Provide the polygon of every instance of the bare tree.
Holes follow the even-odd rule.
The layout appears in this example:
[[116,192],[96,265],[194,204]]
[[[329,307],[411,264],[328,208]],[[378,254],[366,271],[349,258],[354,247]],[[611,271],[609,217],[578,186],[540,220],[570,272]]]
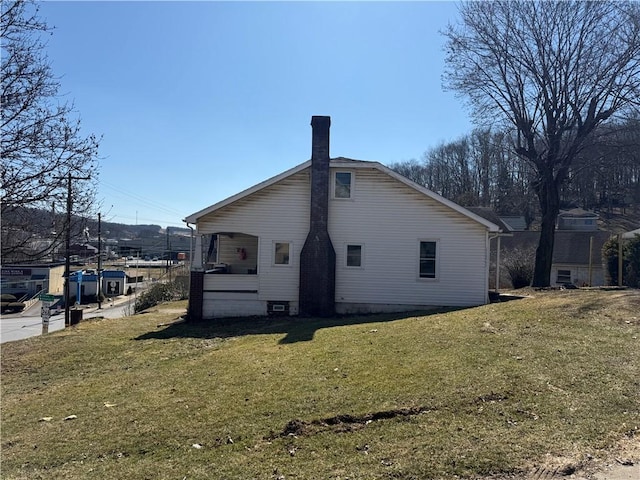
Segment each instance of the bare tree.
[[445,85],[468,99],[477,120],[483,123],[494,119],[508,124],[515,129],[515,152],[531,164],[535,171],[534,187],[542,215],[540,240],[537,248],[533,282],[533,286],[549,286],[555,227],[560,205],[560,188],[567,177],[571,164],[583,147],[585,141],[600,124],[638,108],[640,95],[640,5],[632,2],[534,1],[465,2],[460,7],[460,24],[448,26],[444,34],[447,39],[447,63],[444,75]]
[[420,161],[413,160],[391,164],[390,168],[433,191],[464,206],[478,206],[491,207],[499,214],[525,214],[529,220],[533,212],[531,206],[535,201],[531,192],[531,170],[528,164],[513,152],[512,143],[508,135],[500,131],[494,132],[489,129],[476,129],[471,133],[451,142],[441,144],[426,151]]
[[424,164],[414,159],[401,162],[396,162],[389,165],[389,168],[418,184],[425,186],[427,186],[428,182],[426,176],[425,168]]
[[[32,1],[2,1],[0,26],[2,59],[1,64],[1,156],[0,179],[2,227],[2,261],[37,259],[51,252],[59,242],[66,225],[54,225],[55,216],[41,214],[44,210],[49,211],[55,202],[59,205],[58,212],[64,211],[68,195],[67,178],[96,178],[98,141],[94,135],[83,136],[79,120],[74,118],[73,105],[60,99],[58,92],[60,85],[49,64],[41,36],[51,31],[38,16],[37,4]],[[77,209],[85,209],[92,201],[94,184],[90,182],[74,182],[73,203]]]

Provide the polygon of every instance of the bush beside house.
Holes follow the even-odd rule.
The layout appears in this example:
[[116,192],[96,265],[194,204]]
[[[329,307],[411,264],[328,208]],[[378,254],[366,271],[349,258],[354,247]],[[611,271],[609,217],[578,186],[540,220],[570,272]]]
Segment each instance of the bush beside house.
[[[623,242],[622,249],[622,274],[623,285],[635,288],[640,288],[640,235],[636,235],[632,238]],[[608,285],[618,285],[619,273],[619,237],[613,237],[604,244],[602,252],[603,262],[605,266],[606,274],[606,280]]]

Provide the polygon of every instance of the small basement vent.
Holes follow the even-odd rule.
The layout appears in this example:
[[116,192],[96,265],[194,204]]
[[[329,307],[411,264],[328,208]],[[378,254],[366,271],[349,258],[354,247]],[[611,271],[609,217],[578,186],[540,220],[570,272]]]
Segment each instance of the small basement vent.
[[267,310],[269,315],[277,316],[280,315],[289,315],[289,301],[269,301],[267,304]]

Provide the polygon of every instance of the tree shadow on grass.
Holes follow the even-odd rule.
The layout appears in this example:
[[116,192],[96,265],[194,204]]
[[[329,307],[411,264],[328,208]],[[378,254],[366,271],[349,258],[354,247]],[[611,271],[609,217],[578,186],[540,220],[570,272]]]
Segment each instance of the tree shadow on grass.
[[134,339],[138,340],[181,338],[196,338],[207,339],[236,337],[250,335],[287,334],[278,343],[287,344],[313,340],[316,331],[325,328],[352,325],[387,322],[419,316],[425,316],[457,310],[462,308],[440,308],[427,311],[416,311],[410,312],[336,316],[329,318],[301,317],[249,317],[238,319],[221,319],[205,321],[194,323],[186,322],[174,323],[161,330],[146,333]]

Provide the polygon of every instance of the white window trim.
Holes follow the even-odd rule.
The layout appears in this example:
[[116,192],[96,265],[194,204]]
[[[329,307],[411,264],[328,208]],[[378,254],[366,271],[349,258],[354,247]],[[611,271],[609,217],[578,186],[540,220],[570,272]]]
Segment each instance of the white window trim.
[[[365,244],[356,242],[346,242],[344,245],[344,268],[351,270],[360,270],[364,269],[365,261]],[[352,266],[348,265],[348,246],[359,246],[361,249],[360,262],[360,266]]]
[[[348,201],[353,200],[354,196],[355,186],[355,172],[348,170],[337,170],[332,172],[331,179],[331,198],[335,200],[342,201]],[[336,175],[339,173],[349,173],[351,178],[350,189],[350,195],[348,198],[336,197]]]
[[[273,267],[282,268],[291,268],[293,265],[293,251],[294,245],[292,241],[279,240],[275,240],[272,242],[271,255],[271,263]],[[282,264],[276,263],[275,259],[276,251],[276,244],[285,244],[285,243],[289,245],[289,262],[286,264]]]
[[[417,242],[416,269],[416,276],[419,282],[436,282],[440,280],[440,269],[441,247],[440,249],[441,242],[439,238],[419,238]],[[421,242],[432,242],[436,244],[435,272],[435,278],[423,277],[420,276],[420,246]]]

